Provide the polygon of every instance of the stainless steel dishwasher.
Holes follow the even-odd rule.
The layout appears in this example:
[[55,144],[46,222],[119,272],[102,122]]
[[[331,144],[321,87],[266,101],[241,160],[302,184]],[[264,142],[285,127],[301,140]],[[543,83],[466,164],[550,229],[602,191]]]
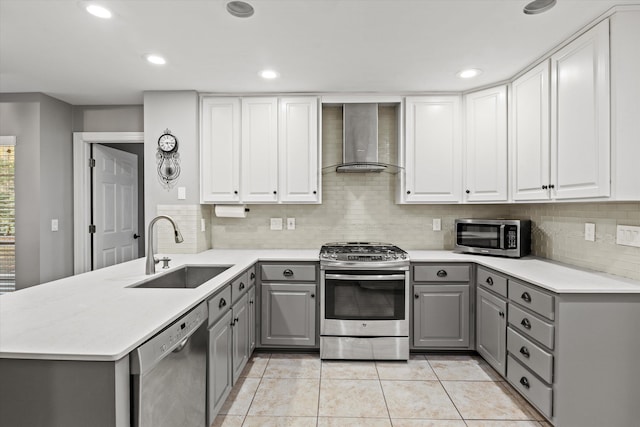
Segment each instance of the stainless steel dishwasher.
[[130,364],[132,379],[132,427],[204,427],[206,423],[206,403],[207,309],[206,303],[202,303],[143,344],[131,353]]

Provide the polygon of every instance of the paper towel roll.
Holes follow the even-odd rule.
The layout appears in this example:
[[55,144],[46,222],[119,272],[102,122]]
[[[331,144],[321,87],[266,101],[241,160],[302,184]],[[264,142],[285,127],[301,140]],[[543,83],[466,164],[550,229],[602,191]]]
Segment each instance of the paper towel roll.
[[214,211],[216,216],[219,217],[242,218],[246,218],[247,214],[247,210],[245,205],[215,205]]

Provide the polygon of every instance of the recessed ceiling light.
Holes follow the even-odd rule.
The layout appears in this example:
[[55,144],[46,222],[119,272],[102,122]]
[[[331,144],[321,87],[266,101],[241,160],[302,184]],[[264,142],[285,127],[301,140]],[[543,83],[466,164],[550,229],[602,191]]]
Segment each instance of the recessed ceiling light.
[[236,17],[242,18],[246,18],[251,17],[254,13],[254,9],[252,5],[246,2],[242,1],[231,1],[226,4],[226,8],[228,12],[232,15]]
[[537,14],[542,13],[552,8],[556,4],[556,0],[534,0],[526,5],[522,11],[526,14]]
[[101,6],[94,4],[90,4],[85,7],[87,12],[97,17],[105,19],[108,19],[112,17],[112,12],[107,9]]
[[264,70],[259,73],[259,74],[262,78],[267,79],[274,79],[278,77],[279,75],[276,71],[272,70]]
[[164,57],[154,54],[148,54],[144,56],[147,61],[155,65],[164,65],[166,64],[166,60]]
[[482,74],[482,70],[478,69],[467,69],[459,72],[456,75],[460,78],[466,79],[475,77],[481,74]]

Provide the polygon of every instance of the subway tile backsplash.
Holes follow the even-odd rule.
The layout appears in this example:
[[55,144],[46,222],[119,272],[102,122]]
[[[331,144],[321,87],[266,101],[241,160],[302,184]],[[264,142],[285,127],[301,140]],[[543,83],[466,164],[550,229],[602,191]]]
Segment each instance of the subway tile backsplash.
[[[246,219],[220,218],[211,215],[211,248],[285,248],[318,249],[324,243],[334,241],[378,241],[394,243],[405,249],[438,249],[451,250],[454,246],[454,219],[459,218],[520,218],[533,220],[532,253],[536,255],[569,264],[640,280],[640,248],[615,245],[616,224],[640,225],[640,203],[572,203],[489,205],[395,205],[396,181],[400,176],[386,173],[376,174],[338,174],[329,168],[322,175],[322,205],[251,205]],[[324,107],[323,112],[323,164],[325,168],[341,161],[342,127],[341,107]],[[396,113],[394,107],[381,107],[379,113],[379,138],[381,161],[394,163],[397,143]],[[275,231],[269,229],[269,218],[292,218],[296,218],[296,230]],[[584,240],[584,222],[596,223],[596,242],[589,242]],[[442,219],[442,231],[432,231],[432,221],[435,217]]]

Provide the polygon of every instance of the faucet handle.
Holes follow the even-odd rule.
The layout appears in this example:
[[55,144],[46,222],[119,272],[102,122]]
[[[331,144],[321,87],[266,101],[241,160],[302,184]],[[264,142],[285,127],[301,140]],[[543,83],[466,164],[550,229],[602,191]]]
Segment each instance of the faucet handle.
[[172,260],[166,256],[157,261],[162,261],[163,263],[162,269],[168,269],[169,267],[169,262]]

